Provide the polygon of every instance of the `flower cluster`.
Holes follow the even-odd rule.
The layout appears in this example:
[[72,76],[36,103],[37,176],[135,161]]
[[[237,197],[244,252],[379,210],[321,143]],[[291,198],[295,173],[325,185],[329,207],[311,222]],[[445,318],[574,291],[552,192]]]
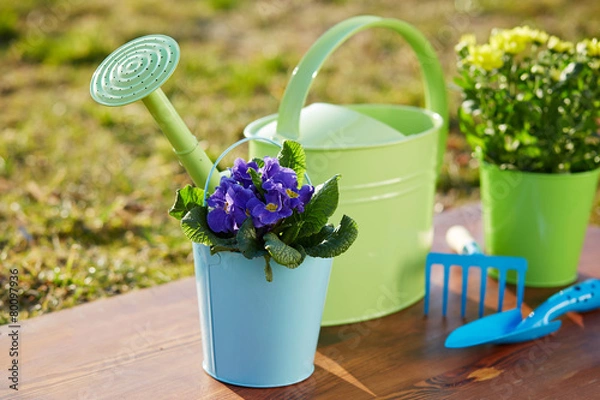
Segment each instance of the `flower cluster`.
[[214,232],[225,233],[236,233],[247,218],[251,217],[255,228],[271,228],[284,219],[291,216],[295,210],[299,213],[304,212],[304,207],[310,200],[314,192],[314,187],[310,185],[304,185],[298,188],[298,178],[295,172],[290,168],[282,167],[277,159],[265,156],[263,167],[259,167],[256,161],[247,162],[241,159],[235,160],[230,177],[222,177],[219,185],[214,192],[208,199],[207,203],[210,208],[207,217],[207,221],[210,227]]
[[338,227],[328,222],[335,212],[339,202],[339,175],[335,175],[316,187],[301,184],[306,172],[306,155],[300,143],[289,140],[284,140],[277,158],[267,157],[248,161],[237,159],[228,176],[222,178],[218,186],[205,203],[206,194],[204,190],[190,185],[178,190],[174,205],[169,209],[169,214],[180,221],[183,232],[192,242],[208,246],[212,254],[220,252],[236,252],[248,259],[263,257],[265,261],[264,273],[267,281],[273,281],[271,261],[290,269],[298,268],[307,257],[331,258],[336,257],[348,250],[358,236],[358,226],[350,216],[343,215]]
[[455,48],[458,58],[458,71],[460,75],[456,82],[463,91],[463,101],[459,110],[459,121],[468,141],[480,158],[502,167],[534,172],[574,172],[590,170],[600,166],[600,141],[598,121],[600,117],[600,45],[597,38],[583,40],[577,43],[567,41],[543,31],[524,26],[511,29],[494,29],[487,42],[479,45],[473,35],[464,35]]
[[549,50],[556,53],[575,54],[594,56],[600,56],[600,45],[597,39],[586,39],[576,44],[563,40],[556,36],[551,36],[544,31],[533,29],[527,26],[510,29],[497,29],[493,30],[488,43],[477,45],[475,36],[471,34],[464,35],[455,48],[465,64],[489,71],[502,67],[507,60],[505,56],[511,56],[522,54],[531,46],[536,50],[540,50],[540,46],[545,46]]

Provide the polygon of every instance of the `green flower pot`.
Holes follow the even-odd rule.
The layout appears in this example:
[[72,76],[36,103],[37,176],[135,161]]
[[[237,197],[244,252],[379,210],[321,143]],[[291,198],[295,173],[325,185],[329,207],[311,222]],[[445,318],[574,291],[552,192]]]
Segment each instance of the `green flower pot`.
[[[521,256],[527,259],[529,266],[526,277],[526,285],[533,287],[552,287],[566,285],[577,280],[577,269],[598,181],[600,169],[587,172],[567,174],[549,174],[502,170],[494,165],[483,163],[480,169],[481,177],[481,191],[486,249],[489,254],[500,255]],[[516,283],[516,276],[508,274],[507,282]]]

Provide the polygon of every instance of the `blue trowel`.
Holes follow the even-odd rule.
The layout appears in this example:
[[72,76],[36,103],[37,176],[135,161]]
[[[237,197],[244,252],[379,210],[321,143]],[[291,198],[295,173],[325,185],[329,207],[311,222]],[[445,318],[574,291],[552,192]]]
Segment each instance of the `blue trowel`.
[[487,316],[458,328],[449,335],[445,343],[447,348],[457,348],[468,347],[483,344],[503,344],[523,342],[536,339],[557,331],[561,325],[561,321],[555,319],[568,312],[585,312],[600,308],[600,279],[590,279],[569,287],[553,295],[537,308],[529,314],[528,318],[522,319],[520,309],[515,309]]

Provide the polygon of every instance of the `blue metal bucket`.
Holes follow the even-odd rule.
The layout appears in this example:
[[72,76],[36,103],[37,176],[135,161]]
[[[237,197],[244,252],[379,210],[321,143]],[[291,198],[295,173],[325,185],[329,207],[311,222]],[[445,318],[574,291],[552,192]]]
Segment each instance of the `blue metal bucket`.
[[203,365],[206,372],[216,379],[226,383],[248,387],[274,387],[290,385],[307,379],[314,370],[314,360],[331,267],[333,260],[308,257],[298,268],[291,270],[272,261],[273,283],[265,280],[263,258],[247,259],[239,253],[221,252],[211,256],[208,246],[193,243],[194,256],[204,358]]

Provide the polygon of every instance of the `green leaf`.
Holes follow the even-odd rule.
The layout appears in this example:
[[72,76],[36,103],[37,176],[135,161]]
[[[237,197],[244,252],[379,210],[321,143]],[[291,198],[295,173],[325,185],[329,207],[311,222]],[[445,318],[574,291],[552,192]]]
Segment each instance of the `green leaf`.
[[316,246],[306,248],[305,250],[308,255],[313,257],[328,258],[335,257],[347,251],[356,239],[358,235],[358,228],[357,223],[348,216],[344,215],[339,226],[336,229],[329,238]]
[[301,255],[301,258],[298,264],[300,266],[307,256],[307,254],[303,246],[299,245],[294,246]]
[[262,180],[261,176],[258,171],[257,171],[252,168],[248,168],[248,172],[252,180],[253,185],[254,185],[258,192],[262,195],[264,195],[264,190],[262,187]]
[[283,230],[282,228],[281,240],[287,244],[291,244],[295,242],[297,238],[303,223],[295,211],[293,215],[282,222]]
[[252,221],[252,218],[248,217],[240,227],[236,237],[240,251],[246,258],[250,259],[266,255],[267,253],[258,236]]
[[303,223],[300,231],[298,237],[306,237],[319,232],[336,210],[339,199],[339,190],[338,185],[339,175],[335,175],[323,184],[317,187],[313,196],[308,204],[306,204],[304,213],[300,214]]
[[264,166],[264,160],[260,158],[254,158],[251,160],[257,164],[259,168],[263,168]]
[[195,207],[185,215],[181,221],[181,226],[184,233],[191,241],[209,246],[214,246],[223,247],[231,249],[235,249],[236,242],[235,238],[221,238],[211,231],[208,225],[206,217],[208,212],[207,207]]
[[277,157],[281,166],[290,168],[296,172],[298,179],[298,185],[301,186],[303,181],[305,172],[307,168],[305,152],[300,143],[289,140],[284,140],[280,151]]
[[301,252],[294,248],[285,244],[285,243],[280,240],[278,236],[271,232],[264,235],[265,247],[271,257],[278,263],[288,268],[296,268],[300,265],[304,258]]
[[265,260],[265,266],[264,270],[265,274],[265,279],[266,277],[267,282],[272,282],[273,278],[273,272],[270,263],[270,257],[268,254],[264,256]]
[[195,207],[202,206],[204,193],[204,190],[187,184],[184,188],[177,190],[175,202],[169,210],[168,213],[173,217],[180,220],[190,211]]
[[332,235],[335,230],[334,226],[331,224],[326,224],[319,232],[307,237],[300,239],[297,243],[305,248],[312,247],[316,246],[321,243]]

